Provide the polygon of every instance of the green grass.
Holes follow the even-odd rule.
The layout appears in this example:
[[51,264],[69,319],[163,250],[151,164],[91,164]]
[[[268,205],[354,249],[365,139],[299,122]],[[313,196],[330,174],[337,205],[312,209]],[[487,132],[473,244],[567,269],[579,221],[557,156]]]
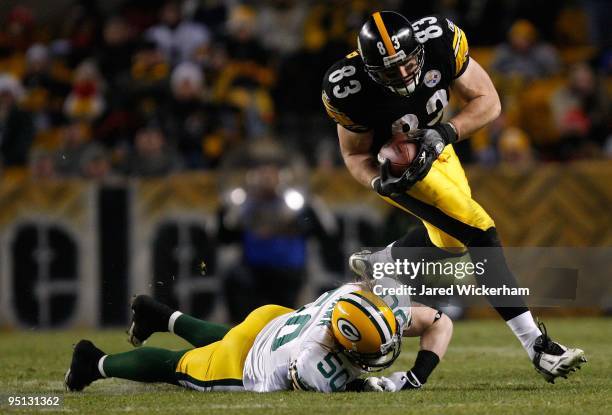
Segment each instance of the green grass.
[[[330,395],[301,392],[290,392],[263,394],[245,393],[206,393],[189,391],[167,385],[148,385],[113,379],[97,382],[81,393],[64,393],[63,375],[71,357],[71,345],[80,338],[89,338],[106,352],[119,352],[131,348],[120,330],[106,331],[25,332],[0,333],[0,395],[4,401],[0,403],[0,414],[12,410],[6,404],[6,396],[30,394],[63,395],[64,401],[59,411],[79,413],[104,413],[233,414],[237,413],[260,414],[385,414],[539,414],[612,414],[612,321],[608,319],[548,319],[547,324],[550,333],[562,343],[583,347],[590,361],[568,380],[561,379],[554,385],[547,384],[535,372],[519,344],[501,321],[482,321],[460,322],[455,325],[455,334],[447,355],[423,390],[391,394],[355,393],[341,393]],[[417,346],[417,339],[408,339],[395,370],[410,368]],[[183,347],[185,343],[169,335],[157,334],[148,345],[175,348]],[[35,408],[26,408],[24,412],[33,413]]]

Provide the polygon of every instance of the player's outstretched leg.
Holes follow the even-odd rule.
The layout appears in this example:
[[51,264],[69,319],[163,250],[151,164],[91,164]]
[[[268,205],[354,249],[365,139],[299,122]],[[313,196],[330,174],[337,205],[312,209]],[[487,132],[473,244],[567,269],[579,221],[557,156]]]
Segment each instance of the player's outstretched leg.
[[228,326],[201,320],[174,310],[146,295],[139,295],[134,298],[131,306],[133,314],[132,322],[128,331],[129,341],[135,346],[141,346],[154,332],[165,332],[169,331],[181,337],[196,347],[202,347],[222,339],[229,330]]
[[[488,298],[491,303],[513,332],[524,348],[537,371],[550,383],[554,383],[554,379],[558,377],[566,377],[587,361],[583,351],[577,348],[569,348],[553,341],[547,334],[543,324],[537,326],[529,309],[519,295],[511,300],[511,306],[495,305],[495,297]],[[372,278],[373,264],[379,262],[392,262],[397,259],[404,259],[405,252],[401,248],[408,247],[426,247],[422,258],[418,248],[413,253],[417,259],[438,260],[453,255],[442,250],[430,249],[433,245],[424,228],[417,228],[384,249],[376,252],[371,252],[366,250],[355,253],[349,258],[349,265],[352,270],[363,278]],[[473,262],[488,261],[491,272],[487,272],[487,281],[496,286],[518,287],[517,281],[507,265],[501,244],[494,227],[485,231],[477,232],[475,239],[462,241],[468,246]]]
[[65,376],[65,385],[69,391],[80,391],[98,379],[113,377],[142,382],[163,382],[177,385],[176,374],[176,368],[180,359],[188,350],[174,351],[157,348],[145,347],[120,354],[107,355],[88,340],[81,340],[74,349],[71,365]]

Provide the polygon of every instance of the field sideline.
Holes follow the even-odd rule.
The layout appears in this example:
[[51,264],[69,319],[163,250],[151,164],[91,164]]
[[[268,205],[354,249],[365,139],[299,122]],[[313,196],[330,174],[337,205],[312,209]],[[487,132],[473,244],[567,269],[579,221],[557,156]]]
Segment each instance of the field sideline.
[[[548,385],[537,375],[519,344],[500,320],[456,322],[454,338],[447,355],[434,374],[424,390],[391,394],[371,394],[342,393],[331,395],[289,392],[268,394],[236,393],[203,393],[183,390],[177,387],[161,385],[145,385],[113,379],[96,383],[82,393],[66,394],[63,387],[63,375],[70,361],[71,345],[81,338],[88,338],[108,353],[126,351],[131,347],[122,331],[0,332],[0,414],[9,410],[6,395],[40,394],[64,396],[63,406],[57,411],[80,413],[162,413],[181,414],[185,413],[306,414],[435,414],[608,414],[612,413],[612,321],[608,319],[547,319],[547,327],[554,338],[565,344],[579,346],[585,349],[589,362],[569,380],[559,379],[556,385]],[[404,341],[402,355],[394,367],[408,369],[415,355],[417,340]],[[173,348],[184,347],[185,343],[169,335],[157,334],[147,345]],[[20,410],[27,413],[36,412],[33,407]]]

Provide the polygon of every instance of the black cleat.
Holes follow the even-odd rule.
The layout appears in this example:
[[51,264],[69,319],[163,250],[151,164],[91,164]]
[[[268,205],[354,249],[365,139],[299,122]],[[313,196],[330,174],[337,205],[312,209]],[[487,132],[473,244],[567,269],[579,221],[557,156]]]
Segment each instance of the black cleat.
[[131,306],[133,315],[131,324],[128,330],[129,342],[133,345],[137,347],[141,346],[154,332],[164,332],[168,331],[168,322],[170,317],[174,311],[166,305],[155,300],[151,297],[146,295],[140,295],[133,298]]
[[65,375],[65,386],[70,391],[80,391],[90,384],[94,381],[102,377],[98,369],[98,362],[105,354],[102,350],[98,349],[90,340],[80,340],[74,347],[71,364]]

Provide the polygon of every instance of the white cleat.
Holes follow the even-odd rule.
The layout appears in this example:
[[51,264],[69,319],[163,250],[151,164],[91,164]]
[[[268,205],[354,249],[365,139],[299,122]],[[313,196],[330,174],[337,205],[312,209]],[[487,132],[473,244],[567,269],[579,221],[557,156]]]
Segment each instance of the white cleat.
[[372,252],[369,250],[362,250],[352,254],[349,259],[349,266],[352,271],[359,276],[365,280],[373,278],[373,268],[370,259]]
[[537,338],[534,345],[534,349],[536,353],[533,359],[533,363],[537,372],[549,383],[553,383],[556,378],[561,377],[566,378],[570,374],[581,368],[582,364],[588,362],[583,350],[576,348],[568,348],[551,340],[547,333],[546,328],[543,323],[539,322],[538,325],[543,334]]

